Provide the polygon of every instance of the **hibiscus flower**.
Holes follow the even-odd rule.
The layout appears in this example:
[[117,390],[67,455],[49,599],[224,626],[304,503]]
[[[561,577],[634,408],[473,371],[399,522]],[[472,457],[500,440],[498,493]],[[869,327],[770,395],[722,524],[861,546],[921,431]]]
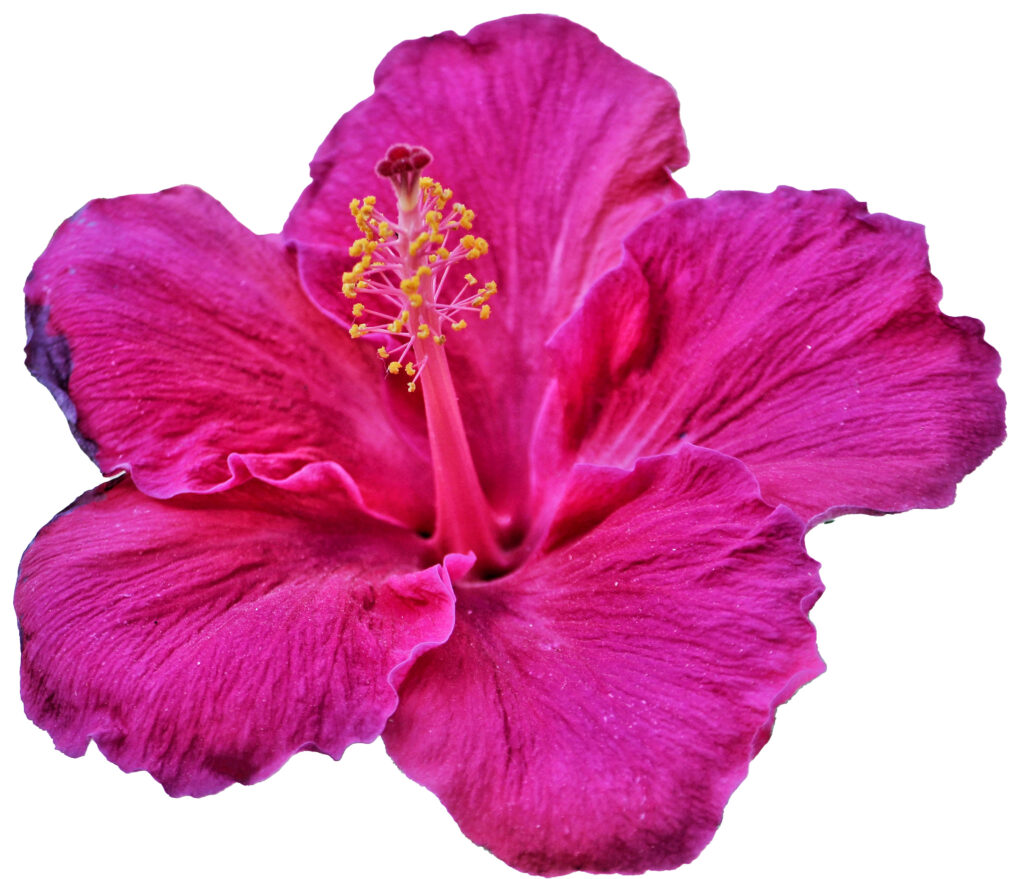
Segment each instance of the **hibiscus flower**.
[[67,754],[81,755],[91,740],[125,771],[146,769],[173,795],[202,795],[268,777],[299,749],[340,756],[349,744],[382,737],[398,767],[436,793],[468,836],[517,868],[543,874],[671,868],[696,856],[714,833],[726,801],[771,731],[776,707],[822,670],[807,614],[822,586],[801,542],[807,526],[847,511],[890,512],[949,504],[956,483],[1001,441],[1003,400],[995,382],[999,362],[974,320],[941,315],[920,227],[871,213],[843,192],[728,193],[688,200],[669,175],[688,160],[674,91],[566,20],[532,15],[397,46],[378,69],[375,94],[341,119],[313,160],[313,179],[279,236],[254,236],[205,193],[189,188],[91,203],[61,226],[28,280],[29,366],[54,394],[82,447],[113,480],[81,498],[42,530],[23,560],[16,601],[23,638],[23,693],[27,712]]

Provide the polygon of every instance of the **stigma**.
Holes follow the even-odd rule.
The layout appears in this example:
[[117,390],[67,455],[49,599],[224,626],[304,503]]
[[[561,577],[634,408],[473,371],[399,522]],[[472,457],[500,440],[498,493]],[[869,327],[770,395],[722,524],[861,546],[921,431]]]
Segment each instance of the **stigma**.
[[376,165],[377,174],[391,181],[397,197],[397,218],[391,219],[379,210],[374,196],[353,199],[349,207],[362,236],[354,241],[348,253],[358,261],[342,278],[342,294],[352,301],[350,334],[353,339],[372,336],[388,375],[405,375],[409,392],[413,392],[431,357],[442,356],[448,333],[467,329],[469,319],[489,319],[492,307],[488,302],[498,290],[493,280],[482,283],[460,263],[476,260],[488,254],[489,246],[485,238],[471,234],[475,215],[466,205],[453,201],[453,192],[421,172],[433,157],[422,147],[396,143]]

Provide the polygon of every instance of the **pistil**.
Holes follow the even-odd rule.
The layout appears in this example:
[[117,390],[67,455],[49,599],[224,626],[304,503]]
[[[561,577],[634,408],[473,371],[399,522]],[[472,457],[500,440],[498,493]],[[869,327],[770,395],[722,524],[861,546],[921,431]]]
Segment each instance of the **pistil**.
[[378,211],[373,197],[352,202],[352,212],[365,238],[355,241],[349,253],[360,260],[343,278],[343,294],[353,300],[352,337],[375,336],[381,341],[378,351],[389,375],[405,374],[409,392],[423,391],[437,508],[433,540],[437,553],[474,551],[478,570],[485,572],[503,569],[506,556],[498,541],[497,520],[486,499],[475,468],[445,350],[448,332],[458,332],[468,327],[466,316],[487,319],[492,311],[488,301],[497,290],[493,281],[482,285],[468,272],[454,285],[455,264],[487,254],[487,241],[470,234],[474,213],[461,203],[448,208],[453,193],[420,173],[432,158],[424,148],[395,144],[377,166],[377,174],[392,181],[398,200],[398,220],[394,224]]

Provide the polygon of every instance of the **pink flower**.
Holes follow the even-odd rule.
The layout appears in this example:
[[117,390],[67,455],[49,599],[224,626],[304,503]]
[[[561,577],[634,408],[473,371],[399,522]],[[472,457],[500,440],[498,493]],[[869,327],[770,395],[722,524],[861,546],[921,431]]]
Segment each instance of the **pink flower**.
[[[341,119],[313,161],[313,180],[278,237],[256,237],[195,188],[90,203],[60,228],[28,280],[29,366],[55,395],[83,447],[106,474],[127,474],[83,497],[43,530],[24,557],[16,600],[23,637],[23,693],[28,714],[73,756],[93,741],[124,770],[147,769],[174,795],[200,795],[267,777],[298,749],[340,753],[381,734],[396,764],[438,795],[468,835],[514,866],[542,874],[670,868],[695,857],[715,831],[727,799],[770,734],[776,707],[822,670],[807,613],[822,587],[801,543],[805,527],[842,512],[938,507],[1003,437],[997,358],[974,320],[942,316],[919,227],[867,211],[843,192],[727,193],[687,200],[668,175],[688,158],[669,85],[623,60],[575,24],[544,16],[508,19],[396,47],[378,70],[376,94]],[[404,143],[421,144],[434,156],[428,170],[413,151],[386,153]]]

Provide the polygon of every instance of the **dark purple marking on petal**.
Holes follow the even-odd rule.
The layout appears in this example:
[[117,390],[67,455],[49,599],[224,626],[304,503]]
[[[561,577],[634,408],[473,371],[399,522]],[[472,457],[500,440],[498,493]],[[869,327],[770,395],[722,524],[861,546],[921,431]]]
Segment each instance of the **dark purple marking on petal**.
[[[71,432],[86,455],[95,461],[97,449],[96,443],[83,434],[79,426],[77,410],[69,393],[69,381],[72,370],[72,359],[70,345],[63,335],[50,333],[48,327],[50,309],[48,305],[28,301],[26,305],[26,365],[30,372],[50,391],[68,422]],[[32,282],[30,273],[27,283]]]

